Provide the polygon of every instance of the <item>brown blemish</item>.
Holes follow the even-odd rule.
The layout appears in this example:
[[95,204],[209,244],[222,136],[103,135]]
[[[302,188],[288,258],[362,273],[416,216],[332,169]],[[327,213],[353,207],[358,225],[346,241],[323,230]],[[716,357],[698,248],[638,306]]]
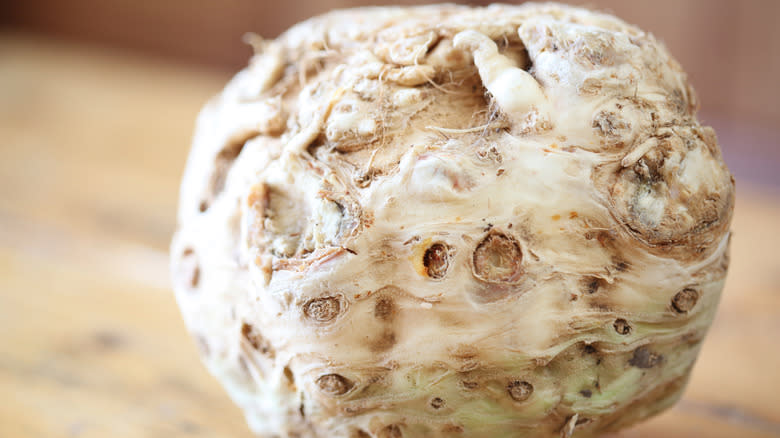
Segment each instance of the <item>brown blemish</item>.
[[390,330],[385,330],[380,336],[372,341],[370,347],[372,351],[377,353],[386,351],[392,348],[397,342],[395,333]]
[[352,432],[352,438],[371,438],[371,435],[367,432],[361,429],[358,429]]
[[589,389],[585,389],[580,391],[580,394],[586,398],[591,398],[592,396],[592,391]]
[[556,215],[552,215],[551,218],[553,221],[557,221],[561,219],[561,215],[559,214],[554,214]]
[[681,337],[681,340],[687,344],[693,346],[698,344],[702,342],[703,341],[703,337],[701,333],[697,332],[693,331],[695,332],[690,332],[686,334]]
[[461,385],[466,389],[471,390],[475,389],[479,387],[479,383],[474,381],[460,381]]
[[423,263],[427,276],[434,279],[440,279],[445,276],[449,267],[449,259],[452,251],[450,247],[443,243],[436,243],[427,248],[423,258]]
[[295,385],[295,378],[294,374],[290,368],[289,366],[285,366],[283,370],[283,373],[288,382],[288,384],[292,387],[296,386]]
[[629,365],[642,369],[649,369],[663,363],[664,359],[662,355],[655,353],[650,350],[645,345],[634,350],[633,357],[628,361]]
[[256,349],[258,348],[258,343],[256,339],[252,336],[253,328],[250,324],[243,323],[241,329],[242,336]]
[[519,245],[516,240],[502,233],[496,231],[492,231],[478,244],[473,256],[473,272],[474,276],[481,280],[488,282],[512,282],[517,281],[521,273],[522,253]]
[[478,157],[482,160],[491,162],[495,164],[499,165],[503,162],[503,158],[501,154],[495,146],[480,148],[476,153]]
[[354,383],[348,379],[338,374],[333,373],[320,376],[316,381],[319,388],[322,392],[330,396],[339,396],[348,392],[354,385]]
[[614,243],[615,239],[613,231],[608,229],[595,229],[586,231],[584,235],[585,239],[590,240],[596,239],[597,242],[604,248],[610,247]]
[[594,277],[585,277],[584,281],[585,285],[585,291],[589,294],[594,294],[604,287],[608,284],[605,279]]
[[573,219],[571,220],[578,218],[579,215],[578,214],[576,211],[571,211],[569,214],[569,219]]
[[442,408],[445,404],[445,402],[442,398],[438,397],[433,397],[435,398],[431,399],[429,403],[432,408],[437,410]]
[[377,435],[377,438],[403,438],[403,433],[400,426],[395,424],[391,424],[381,429]]
[[534,390],[533,386],[529,382],[525,381],[512,381],[507,386],[507,391],[511,398],[517,402],[521,402],[527,400],[532,394]]
[[626,335],[630,334],[631,330],[631,326],[629,324],[625,319],[620,318],[615,320],[616,321],[612,324],[616,332],[621,335]]
[[340,413],[345,416],[354,416],[359,415],[371,410],[371,407],[364,403],[356,404],[342,406],[338,409]]
[[391,297],[385,296],[379,296],[375,304],[374,311],[374,315],[377,319],[388,322],[393,320],[396,313],[396,307],[394,302]]
[[461,434],[465,431],[464,430],[463,426],[454,424],[447,424],[442,428],[442,432],[443,432],[448,435],[455,434]]
[[693,309],[697,302],[699,297],[699,293],[694,289],[690,288],[686,288],[674,295],[672,302],[672,306],[676,312],[681,313],[686,313]]
[[331,296],[329,297],[318,298],[310,300],[304,304],[303,309],[304,315],[310,319],[319,322],[328,322],[336,318],[339,314],[341,310],[341,306],[339,298]]
[[177,266],[177,277],[182,280],[184,285],[189,291],[194,291],[198,288],[200,279],[200,270],[198,258],[193,249],[191,248],[186,248],[182,253]]
[[199,283],[200,273],[200,269],[198,265],[195,265],[192,270],[189,283],[192,289],[198,288],[197,287]]

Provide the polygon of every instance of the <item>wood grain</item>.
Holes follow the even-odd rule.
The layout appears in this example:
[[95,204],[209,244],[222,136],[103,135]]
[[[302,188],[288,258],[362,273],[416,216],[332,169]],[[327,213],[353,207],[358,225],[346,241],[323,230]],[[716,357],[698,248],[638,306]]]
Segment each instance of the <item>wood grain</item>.
[[[198,361],[195,346],[185,331],[168,284],[166,248],[174,225],[178,185],[197,109],[228,80],[225,74],[190,70],[115,52],[103,52],[6,34],[0,38],[0,310],[0,437],[122,437],[251,436],[240,413]],[[670,411],[618,436],[624,438],[665,437],[720,437],[760,438],[780,436],[780,349],[776,346],[780,328],[780,236],[774,228],[780,223],[780,195],[740,184],[734,227],[732,266],[719,313],[706,342],[683,401]]]

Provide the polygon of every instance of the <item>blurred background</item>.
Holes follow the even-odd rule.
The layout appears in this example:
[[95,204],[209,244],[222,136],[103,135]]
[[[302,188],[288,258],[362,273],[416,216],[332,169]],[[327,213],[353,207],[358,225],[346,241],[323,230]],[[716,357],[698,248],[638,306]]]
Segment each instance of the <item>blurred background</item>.
[[[0,0],[0,365],[0,437],[63,437],[250,436],[241,415],[198,362],[196,349],[183,327],[169,286],[166,251],[174,228],[178,187],[197,111],[248,59],[252,51],[240,39],[248,31],[272,38],[296,22],[329,9],[369,4],[359,0],[155,0]],[[726,160],[739,182],[730,274],[719,311],[683,401],[667,413],[619,436],[624,437],[780,437],[780,353],[775,338],[780,332],[780,260],[776,255],[780,214],[780,0],[592,0],[573,3],[611,12],[662,39],[688,73],[701,101],[700,119],[717,130]]]
[[[714,126],[721,137],[729,164],[738,176],[776,186],[780,185],[780,173],[774,170],[780,158],[776,130],[780,124],[780,20],[780,2],[773,0],[579,0],[572,3],[612,12],[629,22],[653,33],[665,43],[689,74],[702,102],[702,118]],[[206,67],[225,72],[233,72],[245,65],[250,54],[249,47],[240,42],[243,34],[251,30],[265,37],[274,37],[291,25],[310,16],[333,9],[371,4],[363,0],[289,0],[282,2],[254,0],[171,0],[149,1],[119,0],[5,0],[0,23],[6,30],[29,33],[107,48],[126,49],[183,64]],[[405,0],[395,4],[412,4],[425,2]],[[487,1],[476,1],[469,4],[487,4]]]

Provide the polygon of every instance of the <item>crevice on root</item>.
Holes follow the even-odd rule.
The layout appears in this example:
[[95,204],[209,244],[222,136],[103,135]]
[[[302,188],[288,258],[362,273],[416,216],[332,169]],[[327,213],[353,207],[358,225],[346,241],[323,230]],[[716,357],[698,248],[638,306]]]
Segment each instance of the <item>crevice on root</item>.
[[377,435],[377,438],[403,438],[403,432],[400,426],[395,424],[391,424],[381,429]]
[[269,341],[251,324],[244,322],[241,327],[241,333],[244,339],[256,350],[262,354],[272,358],[276,355]]
[[472,30],[466,30],[457,34],[453,41],[455,47],[472,53],[476,67],[484,85],[497,102],[502,111],[514,120],[518,120],[534,108],[538,113],[538,120],[547,119],[546,110],[548,103],[540,83],[524,69],[527,63],[504,54],[499,53],[496,43],[482,33]]
[[257,135],[256,131],[242,135],[236,140],[231,142],[218,152],[214,160],[214,166],[210,175],[208,184],[199,205],[199,210],[201,213],[206,212],[217,197],[221,194],[225,187],[227,176],[235,161],[240,154],[246,142],[250,139]]
[[324,149],[324,147],[327,143],[327,139],[325,134],[321,133],[316,137],[311,142],[306,148],[306,152],[311,156],[322,161],[323,157],[318,156],[318,153]]
[[533,66],[533,62],[527,49],[520,36],[516,33],[502,35],[504,36],[497,41],[493,40],[497,45],[500,54],[512,60],[517,67],[530,73]]

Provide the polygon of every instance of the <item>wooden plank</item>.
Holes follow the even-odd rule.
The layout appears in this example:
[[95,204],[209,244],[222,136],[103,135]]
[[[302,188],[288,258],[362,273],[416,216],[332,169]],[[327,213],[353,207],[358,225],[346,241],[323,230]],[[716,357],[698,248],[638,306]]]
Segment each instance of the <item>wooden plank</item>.
[[[0,347],[0,437],[122,437],[251,436],[239,411],[199,362],[194,345],[184,328],[168,284],[166,248],[174,226],[176,195],[195,115],[201,104],[227,80],[225,74],[193,71],[128,56],[5,36],[0,41],[0,194]],[[775,344],[780,328],[780,234],[772,231],[780,222],[780,194],[739,184],[730,272],[721,306],[682,402],[663,415],[613,437],[630,438],[663,437],[767,438],[780,436],[780,407],[777,402],[780,385],[780,351]]]

